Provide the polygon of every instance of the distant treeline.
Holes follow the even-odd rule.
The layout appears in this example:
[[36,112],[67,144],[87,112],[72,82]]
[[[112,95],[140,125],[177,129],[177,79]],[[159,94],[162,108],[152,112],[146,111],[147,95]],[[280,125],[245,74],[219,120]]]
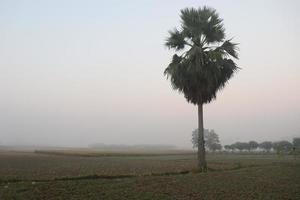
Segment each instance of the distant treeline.
[[[210,152],[221,152],[224,150],[227,152],[254,152],[258,151],[262,152],[275,152],[280,153],[295,152],[300,153],[300,137],[297,137],[293,138],[292,142],[286,141],[288,140],[276,141],[277,142],[266,141],[259,143],[258,142],[253,140],[248,142],[236,142],[232,144],[228,145],[222,146],[219,139],[219,135],[212,129],[211,130],[207,129],[204,129],[204,137],[206,150]],[[192,137],[191,141],[193,145],[193,149],[198,147],[198,129],[195,129],[192,133]]]
[[276,141],[277,142],[266,141],[259,143],[255,141],[243,142],[236,142],[230,145],[225,145],[224,148],[227,151],[232,151],[230,152],[237,151],[257,151],[259,150],[267,152],[275,151],[275,152],[279,153],[281,152],[286,153],[294,151],[295,152],[299,152],[300,150],[300,137],[298,138],[293,138],[293,142],[286,141],[288,140]]

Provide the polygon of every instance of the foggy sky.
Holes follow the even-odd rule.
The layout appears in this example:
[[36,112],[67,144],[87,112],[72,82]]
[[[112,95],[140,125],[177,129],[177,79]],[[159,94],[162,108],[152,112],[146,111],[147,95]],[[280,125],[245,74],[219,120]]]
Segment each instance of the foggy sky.
[[204,122],[206,128],[213,129],[218,133],[223,144],[254,139],[258,141],[269,140],[289,139],[300,134],[300,38],[300,28],[299,1],[252,1],[159,1],[70,1],[64,0],[34,1],[0,0],[0,145],[13,145],[18,144],[35,145],[83,146],[93,143],[121,144],[170,144],[182,147],[190,147],[191,132],[197,125],[197,110],[195,106],[187,103],[182,94],[172,90],[170,83],[163,75],[163,71],[170,61],[173,52],[163,46],[168,30],[180,25],[179,11],[183,8],[207,5],[215,8],[224,20],[227,36],[240,44],[240,58],[237,62],[242,69],[231,79],[225,89],[218,93],[217,99],[204,107]]

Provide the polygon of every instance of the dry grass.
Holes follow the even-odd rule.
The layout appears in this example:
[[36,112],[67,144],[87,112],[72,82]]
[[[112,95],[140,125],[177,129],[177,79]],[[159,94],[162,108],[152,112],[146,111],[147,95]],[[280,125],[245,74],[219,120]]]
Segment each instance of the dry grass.
[[[0,199],[45,199],[49,200],[60,199],[72,199],[76,200],[85,199],[193,199],[288,199],[300,199],[300,160],[295,160],[291,157],[278,157],[270,155],[208,155],[208,161],[210,170],[207,174],[187,173],[194,170],[196,165],[196,156],[192,154],[169,155],[138,155],[98,156],[94,157],[88,156],[76,156],[40,154],[29,152],[1,152],[0,157]],[[32,182],[37,179],[43,182]]]

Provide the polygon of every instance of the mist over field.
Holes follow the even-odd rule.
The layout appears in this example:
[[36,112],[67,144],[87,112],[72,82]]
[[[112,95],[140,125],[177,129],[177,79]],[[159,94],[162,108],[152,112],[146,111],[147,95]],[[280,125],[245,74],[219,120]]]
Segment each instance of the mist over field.
[[179,24],[179,10],[185,7],[197,7],[201,5],[207,5],[215,8],[224,20],[228,38],[232,38],[239,43],[240,58],[237,62],[241,69],[218,95],[216,100],[204,107],[204,120],[205,128],[214,129],[219,136],[222,144],[227,144],[239,141],[289,140],[300,135],[300,62],[298,57],[300,42],[299,38],[300,30],[299,1],[190,1],[105,1],[32,1],[9,1],[1,0],[0,6],[0,145],[21,145],[83,147],[98,143],[111,144],[136,145],[140,144],[173,145],[183,148],[191,148],[191,133],[197,126],[197,110],[195,106],[187,103],[182,94],[172,90],[169,82],[162,73],[169,63],[172,53],[162,46],[168,30]]
[[237,1],[233,0],[142,0],[43,0],[0,0],[0,200],[20,199],[25,200],[42,199],[53,200],[62,199],[83,200],[179,200],[236,200],[245,199],[300,200],[300,60],[298,55],[300,51],[300,1],[294,0]]

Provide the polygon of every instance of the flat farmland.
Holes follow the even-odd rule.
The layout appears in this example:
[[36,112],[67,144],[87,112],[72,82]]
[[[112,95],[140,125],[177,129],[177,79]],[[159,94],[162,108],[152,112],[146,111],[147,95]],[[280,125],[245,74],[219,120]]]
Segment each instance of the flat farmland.
[[195,173],[196,155],[191,152],[183,152],[155,154],[119,154],[115,153],[110,155],[99,153],[92,156],[85,151],[85,155],[61,151],[36,153],[32,152],[16,152],[2,151],[0,155],[0,199],[103,199],[300,199],[300,160],[289,156],[279,157],[275,155],[208,155],[209,171],[204,174]]
[[15,179],[20,180],[46,180],[64,177],[73,177],[93,175],[106,175],[110,176],[127,175],[142,175],[154,173],[175,172],[190,170],[196,165],[195,155],[163,155],[161,156],[157,155],[153,156],[149,155],[129,156],[128,155],[124,156],[121,155],[117,156],[99,156],[93,157],[89,156],[59,155],[44,154],[27,152],[6,152],[4,153],[0,153],[0,176],[2,180],[11,180]]

